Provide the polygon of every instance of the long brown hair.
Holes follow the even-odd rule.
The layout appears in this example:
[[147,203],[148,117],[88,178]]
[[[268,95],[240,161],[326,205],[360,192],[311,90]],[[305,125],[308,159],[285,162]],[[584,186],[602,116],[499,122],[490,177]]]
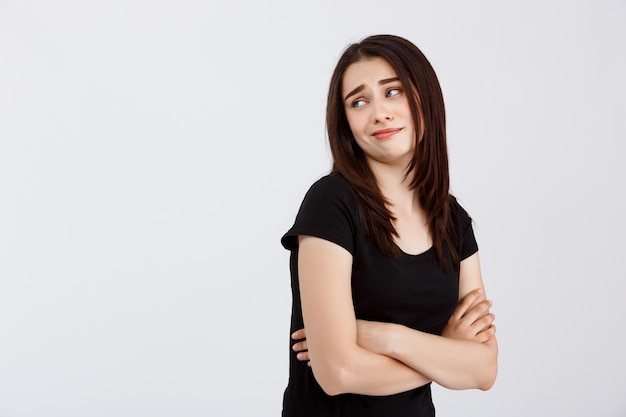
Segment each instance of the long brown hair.
[[[394,218],[361,149],[356,142],[347,120],[341,93],[344,73],[351,64],[374,57],[384,58],[395,71],[401,82],[407,94],[416,134],[416,146],[412,160],[407,168],[407,173],[415,175],[409,186],[416,191],[427,220],[437,258],[443,270],[447,270],[446,265],[445,248],[449,251],[456,270],[459,266],[459,256],[456,242],[458,235],[452,215],[453,197],[449,195],[449,176],[445,121],[445,111],[443,97],[437,77],[431,65],[421,51],[406,39],[391,35],[374,35],[349,46],[340,57],[331,79],[327,104],[326,123],[333,160],[333,170],[343,175],[353,187],[357,196],[361,221],[367,234],[382,253],[396,257],[400,256],[400,250],[392,238],[399,235],[393,225]],[[424,132],[420,141],[419,132]]]

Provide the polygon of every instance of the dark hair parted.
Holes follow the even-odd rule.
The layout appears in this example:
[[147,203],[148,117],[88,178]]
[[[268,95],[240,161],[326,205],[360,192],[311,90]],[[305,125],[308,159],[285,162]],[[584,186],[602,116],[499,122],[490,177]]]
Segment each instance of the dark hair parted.
[[[453,198],[449,193],[449,174],[445,122],[445,110],[442,92],[434,70],[422,52],[408,40],[392,35],[374,35],[347,47],[338,62],[331,79],[327,104],[326,123],[333,160],[333,170],[344,176],[352,186],[357,196],[361,221],[367,234],[382,253],[395,257],[400,256],[400,250],[393,240],[398,234],[393,224],[394,218],[361,149],[355,141],[346,116],[342,93],[343,77],[348,67],[354,63],[376,57],[384,58],[395,71],[407,94],[416,134],[416,145],[414,155],[407,169],[407,175],[414,175],[409,187],[415,190],[426,216],[437,258],[442,269],[446,270],[445,249],[449,251],[455,269],[459,268],[459,258],[457,246],[457,232],[452,213]],[[424,132],[420,141],[419,132]]]

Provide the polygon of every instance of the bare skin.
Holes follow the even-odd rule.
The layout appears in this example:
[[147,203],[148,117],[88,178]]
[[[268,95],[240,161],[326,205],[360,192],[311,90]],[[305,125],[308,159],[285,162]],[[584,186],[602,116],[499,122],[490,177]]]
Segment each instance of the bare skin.
[[[476,290],[471,292],[461,300],[442,332],[441,336],[453,339],[473,341],[481,343],[486,343],[494,338],[496,329],[494,323],[495,315],[489,311],[493,303],[485,298],[483,290]],[[388,330],[394,324],[362,320],[357,320],[357,341],[358,345],[372,352],[382,353],[388,350],[388,345],[392,342]],[[299,361],[306,361],[310,367],[310,360],[306,338],[306,332],[304,328],[298,330],[292,334],[292,339],[297,341],[292,347]]]

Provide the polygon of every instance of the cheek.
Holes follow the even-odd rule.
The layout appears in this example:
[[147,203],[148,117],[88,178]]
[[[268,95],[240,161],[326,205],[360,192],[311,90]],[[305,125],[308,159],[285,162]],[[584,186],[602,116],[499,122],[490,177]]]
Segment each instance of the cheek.
[[347,120],[351,130],[355,136],[361,134],[362,134],[363,130],[365,126],[365,118],[361,111],[359,114],[352,113],[349,115],[347,115]]
[[[415,126],[411,112],[409,105],[406,103],[407,104],[400,109],[403,118],[407,121],[410,126],[410,127],[414,135]],[[423,134],[423,125],[419,125],[422,131],[420,135],[417,135],[421,137]]]
[[412,120],[411,110],[409,104],[407,100],[406,100],[398,107],[398,111],[406,118]]

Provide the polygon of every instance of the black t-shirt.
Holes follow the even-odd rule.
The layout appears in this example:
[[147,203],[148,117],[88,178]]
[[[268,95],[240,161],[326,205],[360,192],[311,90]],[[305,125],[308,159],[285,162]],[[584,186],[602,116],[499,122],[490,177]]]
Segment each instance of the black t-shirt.
[[[315,236],[338,244],[350,252],[353,257],[351,285],[355,311],[357,319],[397,323],[432,334],[440,334],[458,303],[459,275],[448,256],[447,273],[440,268],[433,248],[417,255],[410,255],[403,252],[398,259],[383,255],[365,234],[359,219],[356,196],[347,181],[337,172],[319,179],[307,192],[293,226],[283,237],[281,241],[284,247],[291,251],[290,261],[292,297],[291,333],[303,327],[298,278],[298,235]],[[430,384],[405,392],[387,396],[371,396],[352,394],[329,396],[323,392],[306,363],[297,360],[291,348],[293,341],[289,340],[290,365],[289,382],[284,394],[283,417],[329,416],[382,417],[410,417],[435,416],[431,397]],[[461,261],[478,250],[469,216],[455,200],[453,210],[459,237],[458,250]]]

